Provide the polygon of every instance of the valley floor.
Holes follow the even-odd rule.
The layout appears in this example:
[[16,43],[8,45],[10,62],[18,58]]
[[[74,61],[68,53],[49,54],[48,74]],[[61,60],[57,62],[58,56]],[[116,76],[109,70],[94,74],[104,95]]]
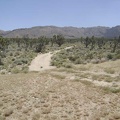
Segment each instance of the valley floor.
[[[92,64],[75,66],[72,68],[66,69],[68,68],[62,68],[37,72],[30,72],[26,74],[22,74],[0,75],[0,120],[116,120],[120,120],[120,84],[119,86],[120,80],[120,75],[119,71],[120,67],[120,60],[116,61],[110,61],[105,63],[97,64]],[[105,84],[102,86],[101,81]],[[109,70],[112,66],[112,71]]]

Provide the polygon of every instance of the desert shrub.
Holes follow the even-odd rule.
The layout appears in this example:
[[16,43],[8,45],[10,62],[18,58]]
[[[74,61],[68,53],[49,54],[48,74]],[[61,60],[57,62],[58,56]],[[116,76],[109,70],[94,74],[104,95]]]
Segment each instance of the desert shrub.
[[120,54],[117,54],[115,57],[115,59],[120,59]]
[[54,61],[54,66],[57,66],[58,68],[63,66],[61,65],[64,64],[60,61]]
[[63,66],[66,68],[72,68],[72,63],[63,63]]
[[51,65],[53,66],[62,67],[64,62],[66,62],[66,59],[63,59],[63,55],[62,57],[61,54],[57,54],[52,57]]
[[20,72],[21,71],[17,68],[14,68],[10,71],[15,74],[16,74]]
[[111,93],[109,92],[115,93],[119,93],[120,92],[120,88],[116,88],[108,87],[100,87],[107,93]]
[[22,61],[18,59],[19,60],[15,60],[14,63],[18,65],[22,65]]
[[3,65],[2,59],[0,57],[0,65]]
[[68,57],[70,61],[74,62],[75,60],[79,58],[79,56],[77,55],[71,55]]
[[55,66],[60,67],[62,63],[60,62],[62,61],[52,60],[51,62],[51,66]]
[[17,59],[13,62],[18,65],[27,64],[28,62],[29,61],[25,58],[21,58]]
[[11,56],[13,56],[13,53],[11,52],[8,54]]
[[22,72],[24,73],[28,73],[28,68],[29,67],[25,66],[23,67],[22,68]]
[[86,55],[85,58],[86,59],[93,59],[94,57],[93,53],[90,53]]
[[107,61],[108,60],[115,60],[120,58],[120,52],[117,48],[114,54],[113,52],[112,54],[111,49],[108,44],[105,44],[103,49],[103,47],[100,48],[102,49],[99,49],[99,48],[95,46],[95,48],[91,50],[90,51],[90,46],[87,47],[89,48],[83,48],[85,47],[81,44],[79,44],[77,43],[73,48],[65,50],[63,50],[60,52],[58,52],[55,56],[54,54],[54,59],[51,60],[55,62],[52,62],[52,65],[53,63],[56,67],[56,63],[58,66],[58,63],[61,67],[61,65],[64,66],[62,62],[64,62],[68,61],[72,63],[73,64],[83,64],[90,63],[90,62],[94,64],[96,64]]
[[113,55],[109,53],[107,56],[108,59],[112,59],[113,57]]
[[108,68],[104,69],[105,72],[110,74],[114,74],[115,72],[115,70],[111,69],[106,69]]
[[19,56],[20,54],[20,52],[16,51],[18,52],[15,52],[14,56]]
[[28,59],[24,58],[25,59],[21,59],[21,60],[23,64],[27,64],[28,63]]
[[110,92],[115,93],[119,93],[120,92],[120,88],[114,88],[110,90],[112,91]]
[[77,64],[83,64],[84,61],[80,58],[79,58],[77,59],[76,59],[74,63]]
[[15,61],[15,58],[13,58],[10,60]]

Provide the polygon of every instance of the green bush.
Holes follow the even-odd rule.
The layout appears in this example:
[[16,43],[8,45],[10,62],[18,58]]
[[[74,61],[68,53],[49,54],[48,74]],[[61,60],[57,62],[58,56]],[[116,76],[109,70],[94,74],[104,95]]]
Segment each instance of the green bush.
[[28,73],[28,67],[26,66],[22,68],[22,72],[24,73]]
[[0,57],[0,65],[3,65],[3,63]]
[[116,53],[118,54],[115,54],[115,59],[120,59],[120,53]]
[[83,60],[81,58],[77,58],[79,59],[76,59],[74,63],[77,64],[83,64]]
[[24,58],[21,58],[17,59],[13,62],[18,65],[27,64],[28,62],[28,60]]
[[113,55],[109,53],[107,56],[108,59],[112,59],[113,57]]
[[85,59],[93,59],[94,57],[93,53],[90,53],[86,55]]
[[66,68],[72,68],[72,64],[70,63],[65,63],[62,65]]
[[16,74],[20,72],[21,71],[17,68],[14,68],[10,71],[15,74]]
[[78,57],[79,56],[72,55],[68,57],[70,61],[74,62]]

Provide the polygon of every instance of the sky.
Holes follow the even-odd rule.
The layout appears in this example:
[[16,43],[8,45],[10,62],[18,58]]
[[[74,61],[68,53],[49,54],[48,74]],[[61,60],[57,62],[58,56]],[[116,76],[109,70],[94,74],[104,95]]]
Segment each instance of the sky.
[[27,28],[35,26],[52,26],[50,25],[62,27],[67,26],[80,27],[84,27],[103,26],[112,27],[118,25],[120,25],[120,0],[0,0],[0,30],[11,30],[21,28]]

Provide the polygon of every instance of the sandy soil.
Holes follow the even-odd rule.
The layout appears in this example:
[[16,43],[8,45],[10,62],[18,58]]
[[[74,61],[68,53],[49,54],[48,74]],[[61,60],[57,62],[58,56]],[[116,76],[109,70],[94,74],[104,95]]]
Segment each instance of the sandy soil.
[[68,78],[64,77],[59,74],[53,74],[50,70],[42,73],[42,70],[40,73],[36,73],[20,74],[14,75],[0,76],[0,120],[119,120],[120,118],[120,104],[119,93],[117,94],[108,94],[104,93],[101,89],[98,88],[93,85],[86,85],[82,83],[77,81],[71,80]]
[[52,69],[56,67],[50,66],[50,64],[51,58],[53,54],[52,55],[49,51],[49,53],[42,54],[38,54],[36,58],[32,60],[34,61],[31,62],[31,65],[29,67],[29,71],[39,71],[43,70]]

